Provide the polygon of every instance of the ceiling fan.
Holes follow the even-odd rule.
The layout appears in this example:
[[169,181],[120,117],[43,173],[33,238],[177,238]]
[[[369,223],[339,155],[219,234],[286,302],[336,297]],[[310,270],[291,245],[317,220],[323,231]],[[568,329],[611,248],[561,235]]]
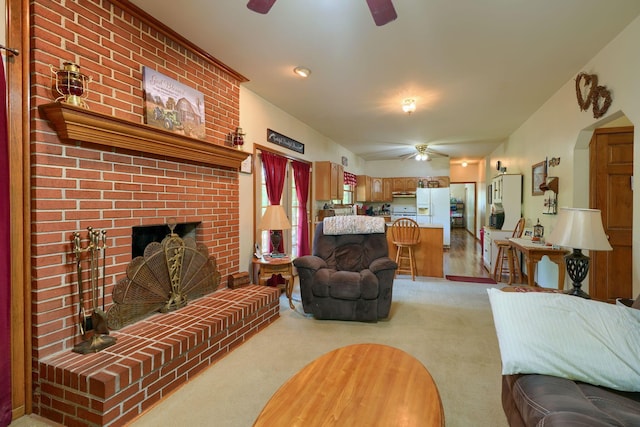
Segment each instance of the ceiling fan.
[[[396,19],[397,15],[391,0],[366,0],[374,21],[377,26],[382,26]],[[258,13],[265,14],[269,12],[276,0],[249,0],[247,7],[251,10]]]
[[415,145],[416,152],[406,156],[402,156],[402,160],[406,160],[412,158],[414,158],[419,161],[430,161],[434,158],[440,158],[444,157],[448,158],[450,155],[431,149],[427,144]]

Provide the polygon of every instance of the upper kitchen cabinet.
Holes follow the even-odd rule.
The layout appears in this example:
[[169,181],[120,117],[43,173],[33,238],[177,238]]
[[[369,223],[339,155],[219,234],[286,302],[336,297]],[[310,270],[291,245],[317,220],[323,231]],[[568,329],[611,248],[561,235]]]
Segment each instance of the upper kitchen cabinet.
[[393,199],[393,178],[383,178],[382,180],[383,192],[383,197],[382,201],[385,202],[391,202]]
[[381,178],[371,177],[364,175],[359,175],[357,178],[356,201],[361,202],[391,202],[393,198],[392,186],[393,182],[393,178]]
[[373,182],[371,176],[361,175],[357,175],[356,197],[356,201],[361,202],[367,202],[372,201],[372,184]]
[[405,190],[405,178],[391,178],[392,180],[392,192],[404,192]]
[[408,177],[410,178],[405,178],[405,187],[404,191],[409,191],[414,192],[419,186],[418,182],[422,179],[421,178],[415,177]]
[[315,181],[315,199],[323,201],[330,200],[342,200],[344,193],[344,169],[342,165],[327,161],[319,161],[314,163]]
[[410,192],[414,192],[418,186],[418,182],[419,178],[415,177],[396,177],[392,179],[392,192],[399,193]]

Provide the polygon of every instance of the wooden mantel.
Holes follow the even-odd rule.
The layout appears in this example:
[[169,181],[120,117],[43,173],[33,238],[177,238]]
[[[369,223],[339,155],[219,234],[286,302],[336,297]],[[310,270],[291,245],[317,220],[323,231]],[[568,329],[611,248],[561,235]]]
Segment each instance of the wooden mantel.
[[227,147],[213,144],[209,142],[188,137],[150,126],[131,122],[78,107],[57,102],[39,105],[39,110],[50,122],[61,140],[70,142],[81,141],[140,152],[160,155],[182,160],[187,160],[227,168],[239,169],[241,162],[246,159],[248,153]]

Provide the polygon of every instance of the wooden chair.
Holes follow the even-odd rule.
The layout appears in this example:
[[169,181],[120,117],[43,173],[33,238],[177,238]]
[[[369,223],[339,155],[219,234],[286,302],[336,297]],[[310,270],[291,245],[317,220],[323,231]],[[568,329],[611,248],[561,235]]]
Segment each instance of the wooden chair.
[[420,228],[416,221],[409,218],[398,218],[391,226],[391,232],[392,242],[397,247],[396,262],[399,266],[395,274],[402,273],[411,274],[413,282],[417,273],[417,269],[414,252],[414,247],[420,242]]
[[[494,280],[500,283],[504,272],[507,272],[509,278],[508,285],[512,284],[515,276],[518,276],[519,280],[523,282],[523,276],[516,250],[510,244],[508,240],[495,240],[496,247],[498,248],[498,252],[496,260],[496,264],[493,271]],[[511,237],[514,238],[520,238],[524,232],[525,219],[521,218],[516,225]]]

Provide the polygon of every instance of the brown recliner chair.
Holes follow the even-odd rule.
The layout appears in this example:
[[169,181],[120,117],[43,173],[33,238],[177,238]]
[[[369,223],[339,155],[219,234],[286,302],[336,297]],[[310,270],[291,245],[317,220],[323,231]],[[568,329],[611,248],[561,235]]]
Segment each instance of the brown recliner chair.
[[306,313],[311,313],[318,319],[373,321],[388,317],[392,299],[392,287],[397,264],[388,257],[388,250],[385,232],[328,235],[324,234],[324,225],[321,223],[317,226],[312,249],[313,255],[303,256],[293,260],[299,275],[303,308]]

